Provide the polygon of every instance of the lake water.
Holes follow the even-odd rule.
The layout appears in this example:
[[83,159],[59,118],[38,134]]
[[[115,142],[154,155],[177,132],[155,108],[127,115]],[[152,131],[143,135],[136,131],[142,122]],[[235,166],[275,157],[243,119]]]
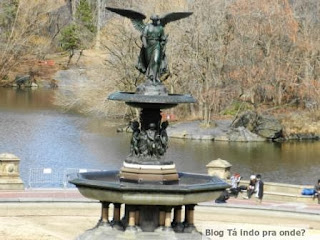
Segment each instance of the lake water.
[[[80,169],[89,169],[112,170],[120,168],[129,151],[130,134],[116,133],[116,126],[109,128],[105,121],[89,118],[76,114],[64,113],[51,104],[55,90],[48,90],[44,89],[30,90],[10,89],[0,88],[0,153],[7,152],[15,154],[21,159],[20,166],[21,177],[27,184],[30,174],[30,169],[42,168],[63,169],[75,168]],[[170,139],[169,148],[166,156],[176,163],[178,171],[206,173],[206,165],[212,160],[219,158],[227,160],[233,165],[232,172],[238,172],[247,180],[251,174],[261,173],[265,181],[299,184],[314,184],[320,176],[320,142],[260,143],[236,143]]]

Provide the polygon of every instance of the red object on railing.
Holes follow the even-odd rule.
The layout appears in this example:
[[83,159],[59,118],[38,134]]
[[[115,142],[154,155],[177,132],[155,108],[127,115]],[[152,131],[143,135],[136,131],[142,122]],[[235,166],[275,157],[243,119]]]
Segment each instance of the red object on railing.
[[177,120],[175,115],[173,114],[167,113],[163,113],[162,111],[161,115],[162,117],[162,121],[167,121],[165,120],[170,121],[176,121]]
[[55,61],[53,60],[39,60],[38,63],[39,65],[46,66],[44,65],[50,66],[54,66],[55,65]]

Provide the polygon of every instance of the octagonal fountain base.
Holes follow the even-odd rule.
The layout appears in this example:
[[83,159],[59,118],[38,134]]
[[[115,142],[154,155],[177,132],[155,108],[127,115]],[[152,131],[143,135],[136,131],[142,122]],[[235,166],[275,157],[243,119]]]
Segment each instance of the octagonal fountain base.
[[[102,205],[101,217],[96,227],[86,232],[77,238],[78,240],[121,239],[200,239],[201,235],[196,229],[194,225],[194,206],[200,202],[210,201],[217,198],[229,185],[217,177],[212,177],[207,175],[178,172],[179,181],[164,184],[160,182],[145,182],[142,184],[132,182],[122,181],[120,177],[121,175],[119,171],[102,171],[100,172],[80,173],[71,177],[70,183],[75,185],[83,196],[100,201]],[[109,207],[112,203],[114,208],[112,221],[109,215]],[[124,213],[122,219],[120,215],[121,204],[124,208]],[[184,219],[182,222],[182,215],[184,215]],[[174,216],[172,220],[172,212]]]

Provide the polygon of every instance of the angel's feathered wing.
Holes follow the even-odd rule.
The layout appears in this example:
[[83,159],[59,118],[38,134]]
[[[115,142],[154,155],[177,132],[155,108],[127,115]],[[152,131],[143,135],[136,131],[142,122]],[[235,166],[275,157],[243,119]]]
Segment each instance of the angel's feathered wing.
[[168,13],[160,17],[160,22],[162,26],[164,26],[168,23],[174,21],[180,20],[180,19],[188,17],[194,13],[190,12],[170,12],[172,13]]
[[138,31],[143,32],[143,30],[145,27],[145,25],[143,21],[146,17],[145,15],[139,12],[137,12],[133,10],[128,9],[124,9],[107,7],[105,8],[109,10],[110,11],[116,13],[124,17],[126,17],[130,19],[133,24],[133,25]]

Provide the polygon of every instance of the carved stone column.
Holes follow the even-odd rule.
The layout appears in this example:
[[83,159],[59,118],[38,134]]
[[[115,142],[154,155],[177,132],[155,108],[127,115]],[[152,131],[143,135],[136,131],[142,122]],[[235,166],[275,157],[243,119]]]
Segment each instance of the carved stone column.
[[136,226],[139,226],[140,218],[140,210],[137,208],[135,211],[135,222]]
[[119,203],[114,203],[114,211],[113,216],[112,227],[117,228],[115,229],[123,230],[123,226],[120,220],[120,219],[121,204]]
[[133,206],[129,205],[131,206],[126,205],[127,209],[126,208],[126,213],[128,217],[128,225],[126,227],[125,231],[134,231],[132,232],[138,231],[138,228],[136,226],[136,210],[137,210],[136,206]]
[[159,216],[159,225],[160,227],[164,227],[165,223],[165,210],[164,209],[160,209]]
[[135,211],[129,211],[129,219],[128,226],[130,227],[134,227],[135,225]]
[[198,232],[195,227],[194,224],[194,209],[195,205],[193,204],[191,205],[186,205],[185,208],[185,215],[184,228],[184,232],[188,233],[197,232]]
[[172,227],[171,226],[171,213],[172,207],[167,206],[165,209],[165,215],[164,226],[163,230],[166,231],[173,231]]
[[98,223],[98,226],[102,226],[109,227],[111,228],[109,220],[109,207],[110,203],[108,202],[101,202],[101,217]]
[[178,206],[174,208],[174,218],[171,225],[175,232],[183,232],[184,226],[183,227],[181,216],[182,206]]

